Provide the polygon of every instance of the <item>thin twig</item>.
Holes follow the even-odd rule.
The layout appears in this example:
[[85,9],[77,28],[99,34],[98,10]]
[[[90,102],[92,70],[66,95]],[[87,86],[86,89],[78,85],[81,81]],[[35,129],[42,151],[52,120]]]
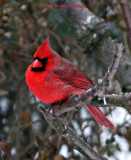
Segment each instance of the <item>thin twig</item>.
[[130,40],[131,40],[131,11],[130,7],[129,2],[128,0],[119,0],[120,4],[123,14],[123,15],[127,28],[128,35]]

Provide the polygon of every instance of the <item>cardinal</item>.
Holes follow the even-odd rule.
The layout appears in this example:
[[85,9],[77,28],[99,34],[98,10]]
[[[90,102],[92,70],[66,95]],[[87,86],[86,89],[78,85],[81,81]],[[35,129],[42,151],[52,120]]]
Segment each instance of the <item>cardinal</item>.
[[[84,73],[72,63],[67,60],[63,58],[50,48],[49,43],[49,38],[47,38],[43,43],[37,50],[34,55],[34,59],[33,63],[29,66],[26,72],[26,81],[28,86],[30,90],[37,98],[45,103],[54,103],[67,99],[69,96],[69,94],[79,94],[84,92],[89,89],[89,88],[94,86],[92,81],[87,77],[85,73]],[[95,119],[99,124],[99,125],[107,127],[113,130],[115,129],[114,125],[110,122],[98,107],[93,107],[86,105],[86,106],[91,113]]]

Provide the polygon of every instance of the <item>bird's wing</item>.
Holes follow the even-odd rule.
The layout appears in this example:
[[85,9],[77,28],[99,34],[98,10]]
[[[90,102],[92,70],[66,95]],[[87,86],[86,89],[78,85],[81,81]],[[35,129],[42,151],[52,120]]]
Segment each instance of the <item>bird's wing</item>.
[[93,84],[91,80],[87,77],[85,73],[84,73],[73,64],[70,62],[64,59],[63,58],[62,64],[57,68],[53,71],[53,78],[56,80],[60,82],[61,81],[68,85],[70,85],[77,88],[86,89],[91,88],[89,87],[93,86]]

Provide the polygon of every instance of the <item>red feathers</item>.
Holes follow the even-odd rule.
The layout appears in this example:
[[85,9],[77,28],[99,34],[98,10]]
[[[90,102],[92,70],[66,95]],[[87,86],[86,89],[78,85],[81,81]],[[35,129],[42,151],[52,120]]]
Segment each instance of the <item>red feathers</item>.
[[45,58],[46,57],[51,55],[50,52],[51,54],[51,50],[49,46],[49,39],[47,38],[43,43],[37,50],[34,55],[34,58],[39,57],[41,59]]
[[[49,39],[46,39],[42,45],[38,48],[34,55],[34,61],[28,68],[26,74],[26,81],[28,86],[31,91],[37,98],[46,103],[54,103],[58,101],[68,98],[69,93],[70,94],[79,94],[83,92],[89,88],[93,86],[93,84],[91,80],[79,69],[73,64],[67,60],[59,56],[57,53],[50,49],[49,44]],[[111,129],[115,129],[114,125],[110,122],[100,110],[101,109],[97,108],[88,106],[87,107],[94,117],[99,124],[109,128]]]
[[86,106],[93,116],[98,123],[102,126],[108,127],[109,128],[113,130],[115,130],[115,128],[113,124],[109,121],[101,111],[100,109],[95,107],[91,107],[87,105]]

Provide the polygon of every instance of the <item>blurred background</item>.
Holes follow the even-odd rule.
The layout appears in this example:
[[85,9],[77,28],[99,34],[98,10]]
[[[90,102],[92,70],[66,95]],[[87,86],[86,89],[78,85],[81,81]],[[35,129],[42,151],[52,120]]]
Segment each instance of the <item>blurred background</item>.
[[[65,9],[52,7],[43,7],[45,3],[51,4],[54,1],[42,0],[16,0],[1,0],[0,3],[0,154],[0,159],[7,160],[81,160],[85,160],[85,158],[71,146],[57,133],[52,129],[50,127],[38,109],[38,106],[42,104],[33,94],[29,91],[25,81],[25,73],[28,66],[32,63],[34,54],[36,50],[47,37],[50,37],[50,46],[63,57],[71,61],[89,76],[95,84],[103,77],[111,61],[104,60],[104,57],[109,57],[110,52],[103,56],[101,55],[100,44],[101,37],[97,40],[95,30],[88,30],[82,34],[83,33],[78,33],[72,22],[71,16],[64,13]],[[88,111],[83,107],[80,111],[68,113],[63,119],[65,123],[69,126],[86,142],[99,153],[107,157],[111,160],[131,160],[131,106],[119,106],[112,108],[102,108],[102,110],[106,116],[110,119],[117,129],[115,133],[104,127],[100,127]],[[108,36],[117,41],[123,43],[125,48],[121,61],[121,65],[114,79],[110,84],[106,91],[109,94],[118,94],[127,92],[131,92],[131,45],[120,4],[117,0],[84,0],[82,1],[93,14],[102,19],[108,29]],[[102,41],[108,37],[103,36]],[[129,0],[129,6],[131,3]]]

